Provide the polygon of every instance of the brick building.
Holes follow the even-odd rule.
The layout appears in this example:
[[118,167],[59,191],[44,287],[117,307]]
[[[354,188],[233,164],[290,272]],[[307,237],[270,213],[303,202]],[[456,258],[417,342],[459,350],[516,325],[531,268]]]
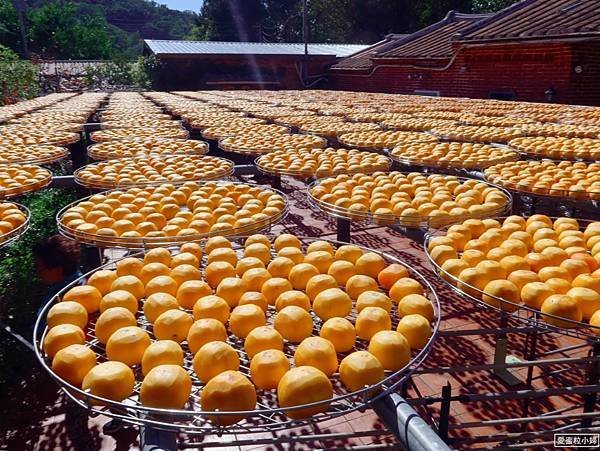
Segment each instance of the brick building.
[[[145,53],[154,55],[161,62],[155,89],[164,90],[244,89],[301,89],[305,87],[316,87],[324,85],[328,68],[344,57],[363,50],[365,45],[333,44],[310,44],[308,48],[308,57],[304,56],[304,45],[297,43],[273,43],[145,40]],[[306,60],[307,79],[304,83],[302,77],[303,65]]]
[[330,70],[330,87],[335,89],[403,93],[418,93],[446,96],[510,99],[532,101],[552,101],[564,103],[600,105],[600,0],[524,0],[495,14],[487,15],[469,15],[451,12],[441,21],[406,37],[390,38],[333,65]]

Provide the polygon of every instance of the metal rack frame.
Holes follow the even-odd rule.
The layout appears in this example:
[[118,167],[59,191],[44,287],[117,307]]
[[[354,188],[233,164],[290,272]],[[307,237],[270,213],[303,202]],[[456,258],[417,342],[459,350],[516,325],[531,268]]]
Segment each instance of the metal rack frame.
[[[552,445],[548,439],[556,431],[599,431],[599,427],[593,425],[600,415],[594,408],[599,387],[600,361],[597,340],[593,345],[587,358],[564,357],[552,358],[554,354],[568,353],[591,345],[587,342],[549,352],[538,352],[539,336],[556,333],[548,329],[541,330],[534,324],[524,327],[511,325],[511,319],[500,313],[499,322],[503,324],[500,328],[477,328],[468,330],[440,331],[437,337],[464,337],[468,340],[478,337],[491,336],[497,338],[497,355],[494,363],[433,368],[422,366],[415,370],[414,375],[433,373],[445,374],[502,372],[519,368],[528,368],[527,390],[511,390],[504,392],[493,392],[453,394],[450,386],[444,387],[440,396],[421,396],[411,380],[401,387],[402,396],[396,393],[372,403],[372,407],[405,447],[412,450],[448,449],[444,441],[453,446],[470,446],[495,442],[501,444],[502,449],[513,449]],[[456,424],[450,422],[450,407],[458,403],[476,403],[488,400],[509,401],[520,400],[524,403],[521,417]],[[587,368],[587,379],[579,386],[550,388],[543,391],[533,389],[530,384],[542,375],[533,377],[533,369],[548,367],[561,364],[564,368],[549,371],[549,375],[583,367]],[[360,433],[317,434],[313,433],[296,436],[258,439],[243,439],[230,443],[234,446],[306,443],[316,440],[338,439],[386,435],[382,430],[373,430]],[[536,416],[528,415],[528,404],[531,400],[563,395],[582,396],[582,406],[588,410],[586,414],[571,413],[574,408],[561,409]],[[140,430],[141,445],[144,450],[159,447],[166,449],[174,449],[178,447],[176,435],[170,431],[142,426]],[[522,432],[502,434],[467,439],[453,436],[453,432],[469,428],[491,425],[513,425],[518,422],[525,425]],[[527,338],[524,354],[528,359],[523,362],[505,363],[509,342],[506,338],[508,334],[525,334]],[[526,424],[536,424],[543,421],[568,422],[546,431],[526,431]],[[217,439],[200,443],[183,440],[178,445],[207,448],[223,446],[223,439]],[[74,186],[73,176],[53,177],[52,186]],[[427,409],[435,404],[440,406],[439,420],[435,420],[431,414],[427,415]],[[433,426],[433,430],[420,416],[428,417]],[[415,392],[415,396],[408,396],[408,387]],[[424,232],[420,236],[410,237],[417,240],[423,240]],[[74,158],[75,146],[70,146]]]
[[[535,327],[541,331],[548,330],[562,334],[593,341],[600,340],[600,327],[591,326],[585,322],[573,320],[547,313],[542,314],[539,310],[526,305],[513,302],[488,294],[486,295],[498,302],[498,307],[488,304],[476,296],[457,287],[458,282],[480,295],[484,295],[483,290],[461,281],[455,276],[443,270],[432,258],[428,245],[432,239],[444,233],[447,228],[434,231],[426,235],[424,243],[424,251],[434,272],[442,279],[446,286],[473,304],[483,308],[499,312],[500,316],[508,316],[522,322],[527,326]],[[541,320],[544,316],[570,325],[570,327],[560,327]],[[590,223],[591,220],[578,219],[579,223]],[[492,218],[500,220],[504,218]],[[505,323],[504,319],[501,323]]]
[[[119,237],[106,237],[101,235],[74,230],[69,228],[61,222],[61,218],[68,209],[76,206],[81,202],[86,200],[92,196],[77,200],[66,206],[57,213],[56,220],[59,233],[66,237],[82,243],[107,248],[105,247],[131,249],[141,249],[153,247],[174,245],[183,243],[187,241],[196,241],[205,238],[217,235],[232,236],[255,233],[269,229],[285,219],[289,212],[289,203],[286,195],[279,191],[273,190],[284,199],[285,207],[279,214],[261,221],[241,227],[231,229],[229,234],[227,231],[219,231],[172,237],[153,237],[151,238],[143,237],[123,239]],[[241,182],[231,182],[221,181],[221,183],[228,183],[241,184]],[[110,193],[111,190],[99,193]]]
[[[324,203],[319,201],[312,196],[311,189],[318,185],[319,180],[316,180],[307,187],[307,196],[309,203],[314,209],[324,213],[336,219],[337,223],[336,229],[338,241],[351,242],[351,223],[376,223],[381,226],[386,226],[398,231],[412,238],[421,237],[431,228],[435,226],[434,222],[428,217],[424,219],[420,219],[408,218],[404,219],[389,215],[379,217],[370,212],[363,212],[349,213],[347,209]],[[507,199],[507,203],[499,209],[486,213],[483,217],[494,217],[511,211],[513,201],[512,196],[509,191],[499,186],[483,180],[479,181],[497,189],[503,193]],[[466,181],[474,179],[462,177],[456,177],[460,180]],[[451,223],[456,221],[448,220],[438,225]],[[476,214],[468,217],[479,217]]]
[[[592,424],[600,418],[600,410],[596,408],[600,382],[600,342],[596,340],[545,352],[539,352],[539,336],[554,333],[537,327],[515,327],[505,322],[503,327],[490,329],[448,330],[440,332],[440,339],[447,337],[463,337],[468,340],[483,336],[492,336],[505,352],[495,355],[492,363],[462,365],[432,368],[422,367],[415,371],[415,375],[426,374],[494,374],[511,387],[520,386],[506,391],[487,391],[483,393],[465,393],[455,394],[449,382],[443,386],[440,394],[409,399],[407,403],[420,410],[439,404],[440,412],[437,427],[440,437],[451,446],[472,446],[476,444],[499,443],[499,449],[527,449],[550,445],[553,434],[563,432],[585,432],[598,431],[599,427]],[[509,418],[505,418],[457,423],[450,420],[451,405],[458,403],[467,404],[482,402],[516,402],[521,404],[521,411],[512,413]],[[555,396],[578,396],[581,403],[540,414],[530,414],[532,400],[547,400]],[[525,335],[524,359],[507,358],[507,338],[508,333]],[[517,431],[500,432],[490,436],[460,437],[459,431],[487,426],[502,427],[519,427]],[[564,386],[557,378],[568,373],[584,370],[581,382],[577,385]],[[532,384],[541,379],[556,381],[557,386],[537,390]],[[560,355],[578,350],[585,347],[589,349],[588,357],[572,357]],[[525,380],[517,380],[510,371],[519,369],[528,371]],[[531,426],[540,423],[553,423],[546,429],[529,430]],[[534,370],[541,373],[534,377]]]
[[[332,400],[323,401],[287,408],[275,407],[259,402],[259,409],[254,411],[220,412],[222,416],[248,416],[246,424],[227,427],[208,423],[206,419],[199,420],[210,413],[195,410],[189,411],[151,408],[142,406],[137,402],[117,402],[92,395],[67,383],[51,371],[44,357],[42,346],[46,330],[44,318],[51,306],[60,299],[60,295],[78,283],[77,281],[66,287],[54,296],[43,308],[36,322],[34,332],[34,345],[36,354],[41,364],[60,385],[68,396],[92,415],[103,414],[150,430],[169,432],[184,432],[192,437],[209,433],[218,435],[229,434],[248,434],[282,430],[308,425],[315,425],[356,410],[364,410],[371,407],[390,404],[389,396],[396,392],[427,357],[437,336],[441,316],[438,297],[429,282],[418,272],[411,269],[411,275],[416,278],[423,284],[434,307],[436,314],[431,337],[426,345],[414,355],[406,366],[395,372],[386,372],[385,379],[376,384],[354,392],[336,395]],[[330,406],[326,413],[304,420],[278,419],[287,412],[325,404]],[[392,263],[402,263],[397,258],[368,248],[362,248],[366,252],[376,252]],[[112,261],[81,276],[82,281],[97,270],[114,266],[117,261]],[[431,434],[431,431],[424,423],[420,423],[420,436]],[[318,240],[318,238],[300,238],[305,245]],[[240,348],[239,340],[232,340],[232,346]],[[248,370],[246,361],[242,358],[244,373]],[[92,348],[98,347],[96,341],[92,340]],[[389,409],[383,416],[395,413]],[[345,244],[332,241],[332,244],[339,246]],[[403,410],[406,415],[407,407],[405,403]],[[97,348],[98,352],[102,353],[102,348]],[[388,416],[387,420],[392,424],[392,420]],[[196,394],[193,401],[198,402]],[[244,247],[238,245],[238,251]]]
[[[107,184],[87,182],[79,176],[81,171],[91,166],[97,166],[99,163],[91,163],[75,170],[73,175],[76,183],[85,188],[97,190],[128,189],[126,188],[158,186],[163,183],[177,183],[194,182],[213,181],[220,180],[233,175],[235,171],[234,162],[230,160],[220,157],[214,157],[210,156],[210,158],[221,160],[221,162],[226,163],[229,167],[213,177],[191,178],[187,180],[179,180],[174,182],[169,180],[126,183],[127,184]],[[131,157],[126,157],[121,159],[105,160],[108,163],[112,161],[116,163],[128,160],[158,158],[160,155],[147,155],[149,156]],[[188,157],[188,154],[161,154],[160,157],[168,158],[171,157]],[[199,164],[205,155],[195,155],[199,157]]]
[[[20,210],[26,212],[26,218],[25,222],[13,230],[4,235],[0,235],[0,249],[1,249],[9,245],[13,242],[17,240],[29,229],[31,221],[31,215],[30,210],[25,206],[14,202],[10,202],[17,206]],[[4,200],[0,200],[1,203]]]

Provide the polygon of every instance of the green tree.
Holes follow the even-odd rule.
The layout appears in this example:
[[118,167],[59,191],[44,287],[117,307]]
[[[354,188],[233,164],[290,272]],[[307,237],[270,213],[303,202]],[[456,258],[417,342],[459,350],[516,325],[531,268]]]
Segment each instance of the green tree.
[[408,33],[418,29],[421,21],[419,18],[418,11],[423,8],[417,8],[416,2],[409,0],[353,0],[351,11],[352,16],[351,19],[353,24],[352,33],[349,38],[350,42],[372,43],[379,40],[388,33]]
[[264,6],[262,0],[205,0],[199,17],[194,28],[190,34],[190,38],[218,41],[261,41],[260,27],[264,17]]
[[309,37],[311,42],[347,42],[350,36],[353,26],[353,22],[350,13],[352,6],[352,0],[318,0],[310,3],[310,7],[308,11],[309,31]]
[[82,59],[104,59],[112,57],[114,40],[108,33],[108,25],[105,19],[99,15],[78,14],[77,6],[73,3],[60,1],[48,3],[36,9],[30,10],[28,17],[29,25],[29,37],[32,43],[32,49],[47,57]]
[[11,0],[0,0],[0,41],[4,45],[16,50],[21,46],[20,40],[17,15],[12,4]]
[[473,9],[478,12],[496,12],[511,5],[515,3],[520,0],[473,0]]
[[263,40],[270,42],[297,42],[301,40],[302,34],[302,0],[264,0],[264,6],[265,16],[261,26],[262,36]]
[[[141,55],[143,47],[142,39],[183,39],[190,33],[198,17],[196,13],[171,10],[164,6],[148,0],[27,0],[28,8],[27,19],[29,31],[28,35],[29,45],[32,53],[52,58],[89,59],[103,59],[115,56],[132,60]],[[0,0],[0,43],[20,52],[21,46],[17,16],[12,4],[12,0]]]
[[430,0],[424,2],[418,13],[417,22],[418,27],[421,28],[443,19],[449,11],[454,10],[463,13],[468,13],[472,12],[472,0]]

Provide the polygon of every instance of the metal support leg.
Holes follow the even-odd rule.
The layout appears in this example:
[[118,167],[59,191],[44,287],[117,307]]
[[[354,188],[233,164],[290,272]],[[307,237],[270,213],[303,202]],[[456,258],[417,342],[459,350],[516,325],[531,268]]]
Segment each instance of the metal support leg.
[[271,185],[273,189],[281,190],[282,187],[281,182],[281,176],[277,175],[271,177]]
[[537,207],[538,200],[536,196],[532,196],[531,199],[531,210],[530,214],[532,215],[535,214]]
[[351,242],[351,222],[347,219],[341,218],[337,218],[337,240],[341,242]]
[[[596,385],[600,379],[600,361],[593,359],[587,371],[587,385]],[[584,396],[584,405],[583,412],[587,413],[595,411],[597,399],[597,394],[595,391]],[[600,354],[600,341],[596,341],[593,346],[591,353],[592,357],[598,357]],[[584,418],[581,423],[583,427],[590,427],[592,424],[593,418]]]
[[[507,334],[504,333],[497,336],[494,357],[494,365],[506,365],[507,349]],[[494,374],[508,385],[511,386],[515,386],[523,383],[505,368],[498,368],[493,370]],[[508,321],[505,313],[500,311],[500,323],[499,327],[502,329],[508,325]]]
[[140,426],[140,449],[143,451],[175,451],[178,449],[177,444],[177,434],[173,431],[158,430],[148,426]]
[[102,265],[102,254],[103,248],[99,248],[90,246],[83,245],[81,251],[82,249],[82,264],[84,272],[87,272]]
[[450,413],[451,395],[452,389],[450,383],[447,383],[442,389],[442,397],[443,399],[441,403],[440,413],[439,428],[438,433],[440,437],[444,442],[448,442],[449,422]]
[[371,404],[376,413],[392,433],[394,433],[406,449],[410,451],[446,451],[450,449],[443,441],[403,398],[397,394],[392,394],[376,400]]
[[[534,361],[536,354],[536,352],[538,333],[536,328],[535,330],[527,335],[526,342],[527,345],[525,350],[524,355],[527,361]],[[527,375],[525,383],[528,389],[532,389],[532,384],[534,367],[530,366],[527,370]],[[527,398],[523,400],[523,412],[522,417],[527,417],[528,415],[531,399]],[[524,423],[522,426],[522,431],[526,431],[528,423]]]
[[518,214],[516,215],[522,214],[523,204],[521,197],[517,192],[511,191],[513,198],[512,210],[512,214]]
[[84,143],[81,138],[77,143],[72,144],[68,147],[71,157],[72,162],[73,170],[79,169],[80,167],[84,166],[89,162],[87,154]]

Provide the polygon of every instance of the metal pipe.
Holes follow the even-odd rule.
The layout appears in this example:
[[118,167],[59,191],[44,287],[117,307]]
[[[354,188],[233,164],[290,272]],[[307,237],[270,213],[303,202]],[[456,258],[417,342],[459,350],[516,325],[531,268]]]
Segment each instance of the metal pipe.
[[[456,395],[451,397],[451,401],[459,401],[463,403],[474,402],[485,402],[503,400],[515,400],[529,398],[541,398],[562,395],[579,395],[596,392],[600,389],[600,385],[584,386],[527,390],[523,390],[511,392],[477,394],[471,393]],[[427,397],[416,399],[412,399],[407,402],[411,405],[427,405],[442,402],[445,398],[439,397]]]
[[[343,440],[360,437],[378,437],[391,435],[381,430],[372,430],[370,431],[363,431],[347,433],[331,433],[303,435],[282,435],[277,437],[241,439],[235,439],[230,442],[216,441],[204,441],[200,442],[188,441],[183,441],[179,442],[179,446],[183,448],[222,448],[224,444],[231,446],[237,446],[242,447],[249,446],[295,444],[307,442],[312,442],[330,440],[330,441]],[[239,434],[236,436],[243,436],[243,434]]]
[[[554,430],[546,430],[541,431],[522,433],[512,433],[478,436],[459,438],[453,439],[452,444],[458,444],[488,443],[497,442],[515,441],[534,440],[546,437],[552,436],[557,432]],[[571,431],[575,433],[577,432],[588,433],[597,431],[599,428],[579,428]]]
[[458,336],[481,335],[498,335],[506,333],[523,333],[532,332],[539,329],[533,327],[508,327],[504,328],[498,328],[476,329],[454,330],[445,330],[439,332],[439,336],[455,337]]
[[63,188],[74,187],[76,186],[75,179],[73,175],[65,175],[63,176],[53,176],[50,184],[49,187],[54,188],[58,187]]
[[468,422],[457,424],[452,424],[448,427],[453,430],[477,427],[507,425],[523,423],[530,423],[552,421],[558,421],[570,419],[595,418],[600,416],[600,412],[579,413],[550,415],[531,417],[512,418],[506,419],[477,421],[473,422]]
[[469,366],[444,367],[430,368],[420,368],[415,370],[414,374],[432,374],[451,373],[477,371],[486,371],[501,368],[524,368],[534,366],[540,366],[566,364],[585,363],[596,361],[600,361],[600,357],[595,357],[575,358],[548,359],[535,361],[527,361],[511,363],[485,364]]
[[[590,354],[591,359],[589,365],[586,376],[587,382],[589,384],[595,384],[597,385],[600,380],[600,361],[597,359],[600,355],[600,343],[596,342]],[[593,392],[584,396],[584,407],[583,411],[586,413],[595,411],[597,399],[597,392]],[[587,418],[582,421],[582,426],[586,427],[590,427],[592,422]]]
[[178,449],[177,440],[177,433],[173,431],[160,430],[144,425],[140,426],[140,447],[142,451],[152,451],[163,450],[174,451]]
[[258,171],[255,165],[235,165],[234,168],[234,173],[236,176],[241,175],[258,175]]
[[[53,176],[49,187],[54,188],[67,188],[76,186],[74,175],[63,175],[61,176]],[[255,165],[237,165],[234,167],[235,175],[254,175],[258,174]]]
[[371,405],[377,415],[396,436],[407,450],[412,451],[448,451],[450,449],[432,429],[417,413],[408,403],[404,398],[395,393],[376,400]]
[[566,352],[578,349],[589,346],[589,344],[587,343],[584,343],[580,344],[574,345],[563,347],[564,348],[554,349],[549,351],[543,352],[538,355],[543,356],[544,356],[562,352]]

